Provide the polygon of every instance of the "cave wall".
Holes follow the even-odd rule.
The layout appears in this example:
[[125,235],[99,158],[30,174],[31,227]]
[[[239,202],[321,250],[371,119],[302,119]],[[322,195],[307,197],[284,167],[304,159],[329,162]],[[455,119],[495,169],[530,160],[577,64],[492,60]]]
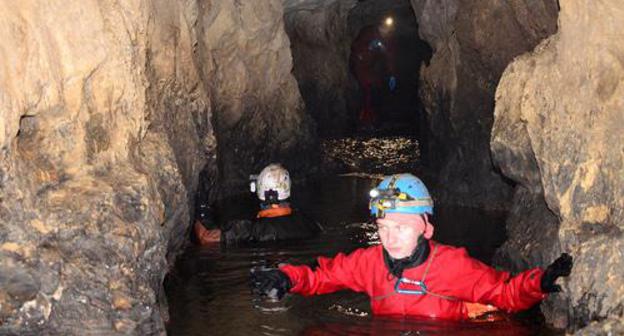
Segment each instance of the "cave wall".
[[421,38],[429,43],[434,52],[429,64],[421,68],[421,82],[419,93],[425,108],[429,134],[423,148],[423,162],[439,175],[432,185],[437,192],[437,198],[445,202],[495,209],[507,208],[513,195],[512,187],[492,168],[489,144],[490,132],[492,128],[495,90],[505,67],[517,56],[532,49],[542,40],[555,32],[558,9],[556,0],[524,1],[410,0],[417,18]]
[[[512,253],[524,262],[546,264],[554,258],[553,249],[569,252],[574,258],[575,264],[570,278],[562,281],[564,292],[552,298],[563,298],[542,308],[551,323],[576,329],[592,322],[591,326],[580,334],[601,334],[623,329],[624,299],[624,238],[622,234],[624,223],[624,145],[622,138],[624,131],[624,46],[621,39],[624,26],[624,3],[616,0],[589,3],[584,1],[561,1],[558,33],[543,42],[533,52],[519,57],[505,70],[496,94],[495,118],[491,140],[493,159],[503,173],[518,184],[517,188],[543,206],[543,216],[523,218],[507,224],[510,238],[502,253]],[[552,247],[531,245],[546,232],[553,232]],[[535,210],[529,203],[514,202],[514,212],[526,214]]]
[[214,100],[214,118],[218,147],[220,184],[222,193],[239,192],[248,185],[249,174],[256,174],[269,163],[279,161],[295,176],[311,167],[314,160],[300,160],[304,156],[311,157],[314,146],[315,133],[312,120],[305,112],[305,107],[295,79],[292,74],[293,63],[289,40],[284,28],[284,8],[281,0],[248,1],[214,1],[200,6],[202,12],[199,24],[202,28],[198,54],[204,63],[202,75]]
[[354,101],[355,88],[353,82],[350,78],[348,61],[350,52],[350,44],[354,37],[349,35],[347,28],[347,18],[356,1],[316,0],[299,1],[285,0],[284,23],[291,45],[292,54],[294,62],[294,75],[297,80],[301,94],[305,103],[307,112],[316,123],[316,132],[321,136],[337,136],[345,134],[353,127],[352,105]]
[[162,334],[167,307],[161,289],[164,276],[186,239],[199,172],[203,170],[216,190],[222,171],[239,164],[231,173],[248,174],[259,161],[285,154],[310,142],[310,134],[303,125],[302,102],[292,75],[289,45],[283,28],[281,2],[268,0],[242,4],[238,1],[133,1],[115,2],[87,0],[69,5],[62,1],[21,1],[0,5],[0,110],[0,334]]

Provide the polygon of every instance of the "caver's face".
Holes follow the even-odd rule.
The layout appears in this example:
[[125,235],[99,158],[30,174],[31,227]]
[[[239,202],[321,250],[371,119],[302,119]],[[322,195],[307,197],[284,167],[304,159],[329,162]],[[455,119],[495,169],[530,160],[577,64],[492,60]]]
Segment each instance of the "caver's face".
[[417,221],[401,222],[385,218],[378,218],[376,221],[378,228],[379,237],[383,246],[390,256],[395,259],[402,259],[411,255],[418,243],[418,237],[422,234],[425,223],[422,216],[417,216]]

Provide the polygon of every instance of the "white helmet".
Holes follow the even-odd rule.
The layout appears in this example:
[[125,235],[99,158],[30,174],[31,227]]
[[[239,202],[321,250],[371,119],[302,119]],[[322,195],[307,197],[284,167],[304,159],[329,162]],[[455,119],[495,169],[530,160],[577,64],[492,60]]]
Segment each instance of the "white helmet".
[[258,198],[263,201],[266,201],[266,192],[272,190],[277,192],[277,200],[284,200],[290,197],[290,192],[291,184],[289,172],[279,164],[270,164],[261,171],[257,178],[256,186],[256,190]]

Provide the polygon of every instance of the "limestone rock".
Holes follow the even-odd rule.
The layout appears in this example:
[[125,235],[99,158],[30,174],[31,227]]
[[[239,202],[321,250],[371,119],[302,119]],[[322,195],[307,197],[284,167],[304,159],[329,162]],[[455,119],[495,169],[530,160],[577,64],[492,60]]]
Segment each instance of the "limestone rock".
[[[558,239],[559,220],[547,206],[543,194],[533,192],[522,185],[516,188],[512,201],[513,205],[506,220],[506,228],[507,236],[513,238],[506,241],[497,251],[493,261],[494,264],[515,273],[535,267],[546,267],[560,255],[561,249]],[[548,321],[558,328],[565,328],[568,324],[567,302],[565,295],[555,294],[550,296],[540,305]]]
[[588,326],[576,332],[574,335],[579,336],[611,336],[620,335],[624,334],[624,323],[621,318],[610,318],[603,321],[597,322],[593,322]]
[[299,170],[312,166],[312,162],[300,159],[313,145],[313,127],[304,109],[304,105],[295,79],[292,74],[293,64],[289,40],[284,28],[282,0],[242,1],[225,1],[211,1],[200,5],[199,22],[202,32],[197,48],[197,53],[203,64],[202,75],[213,101],[215,128],[220,165],[224,167],[220,173],[224,192],[240,190],[247,185],[249,175],[256,173],[270,162],[280,161],[296,176]]
[[341,135],[349,128],[353,121],[350,115],[350,103],[354,90],[349,77],[349,66],[348,62],[351,42],[354,37],[350,36],[347,27],[347,19],[349,12],[355,5],[356,0],[340,1],[333,0],[317,1],[285,1],[284,24],[290,40],[294,63],[294,74],[296,78],[308,112],[316,122],[319,135]]
[[506,208],[512,195],[510,186],[493,170],[490,157],[489,142],[493,111],[492,102],[497,84],[504,69],[516,56],[531,50],[542,40],[556,31],[557,0],[533,1],[512,1],[410,0],[419,24],[421,37],[430,44],[434,52],[430,63],[421,70],[422,81],[420,95],[427,112],[427,120],[431,134],[427,148],[423,148],[424,161],[441,173],[436,189],[440,190],[440,198],[448,202],[491,208]]
[[[278,159],[310,142],[310,134],[303,125],[302,102],[291,72],[292,64],[287,38],[283,28],[281,3],[277,0],[250,1],[134,1],[112,2],[88,0],[68,4],[63,1],[42,2],[29,0],[0,5],[0,160],[0,334],[34,334],[83,335],[86,330],[94,334],[163,334],[166,311],[161,292],[163,277],[186,240],[200,170],[209,178],[203,185],[216,188],[218,150],[223,158],[219,166],[228,172],[248,173],[263,160]],[[244,150],[231,145],[242,142]]]
[[[624,133],[624,44],[621,40],[624,23],[624,3],[615,0],[592,3],[574,0],[562,2],[559,22],[560,32],[543,42],[533,53],[521,56],[506,69],[497,91],[495,119],[491,140],[494,160],[503,173],[532,192],[543,194],[548,207],[558,219],[558,239],[552,242],[575,257],[573,273],[565,285],[564,295],[567,299],[572,328],[582,327],[592,321],[611,317],[621,319],[623,315],[624,281],[624,246],[622,232],[624,226],[624,143],[621,138]],[[520,246],[526,246],[526,240],[518,233],[509,237]],[[526,212],[526,206],[519,203],[516,212]],[[525,222],[526,227],[544,224],[539,222]],[[545,249],[538,249],[542,255],[551,254]]]

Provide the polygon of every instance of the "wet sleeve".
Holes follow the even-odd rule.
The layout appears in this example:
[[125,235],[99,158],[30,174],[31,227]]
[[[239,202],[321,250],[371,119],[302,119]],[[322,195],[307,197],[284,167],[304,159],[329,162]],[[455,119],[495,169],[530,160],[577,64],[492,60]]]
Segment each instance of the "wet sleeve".
[[249,220],[232,220],[222,227],[222,235],[221,239],[228,245],[235,245],[238,243],[243,243],[248,242],[252,240],[252,232],[253,222]]
[[490,304],[508,312],[515,312],[527,309],[538,303],[545,298],[546,294],[542,293],[540,283],[544,271],[538,267],[523,272],[513,277],[507,272],[497,270],[469,256],[465,249],[458,249],[456,258],[459,262],[459,267],[453,267],[456,287],[452,295],[465,301]]
[[257,242],[261,242],[281,240],[300,239],[305,239],[313,237],[321,231],[313,222],[295,212],[295,215],[272,218],[262,218],[256,221],[255,224],[251,228],[251,239]]
[[292,285],[290,292],[308,296],[311,295],[331,293],[343,289],[350,289],[354,291],[361,292],[365,291],[365,283],[366,271],[361,267],[364,256],[364,249],[359,249],[348,255],[341,253],[332,258],[318,257],[318,266],[314,269],[305,265],[296,266],[292,265],[285,265],[279,268],[288,275]]

